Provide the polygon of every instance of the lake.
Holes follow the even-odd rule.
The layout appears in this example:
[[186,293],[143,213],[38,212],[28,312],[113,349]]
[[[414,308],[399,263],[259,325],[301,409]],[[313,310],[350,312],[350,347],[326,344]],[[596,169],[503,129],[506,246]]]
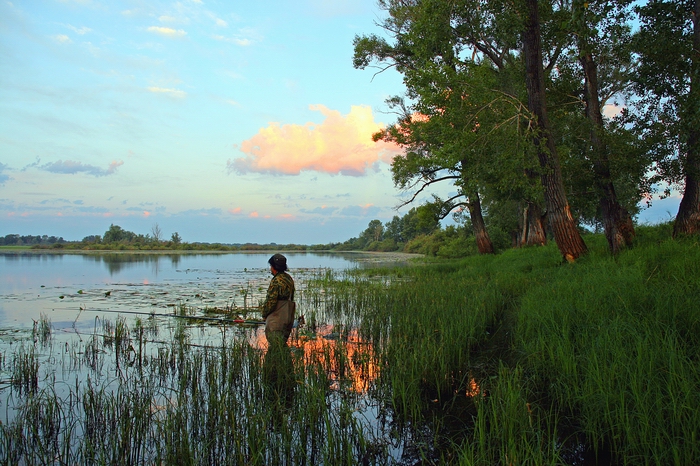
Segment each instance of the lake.
[[[43,253],[26,251],[0,253],[0,416],[0,464],[64,463],[169,464],[182,457],[183,441],[193,462],[256,464],[336,464],[336,457],[353,458],[369,464],[412,464],[430,448],[431,429],[394,420],[390,396],[374,384],[382,370],[371,342],[359,334],[354,316],[326,308],[329,303],[347,305],[351,312],[355,301],[324,287],[350,269],[402,263],[415,255],[347,253],[285,253],[296,287],[297,315],[304,314],[307,322],[294,329],[288,348],[269,348],[261,324],[232,324],[230,318],[260,319],[257,305],[263,300],[271,277],[267,263],[271,252],[259,253]],[[383,287],[385,278],[375,274],[369,279]]]
[[[172,307],[182,304],[197,307],[248,307],[256,305],[264,296],[270,277],[267,261],[271,253],[153,253],[127,252],[71,253],[41,253],[32,251],[0,252],[0,329],[30,330],[44,313],[56,329],[91,327],[98,311],[124,311],[172,314]],[[394,261],[404,259],[409,256],[354,253],[316,253],[286,252],[290,272],[297,282],[297,287],[303,289],[305,278],[326,269],[339,270],[372,266],[383,261]]]

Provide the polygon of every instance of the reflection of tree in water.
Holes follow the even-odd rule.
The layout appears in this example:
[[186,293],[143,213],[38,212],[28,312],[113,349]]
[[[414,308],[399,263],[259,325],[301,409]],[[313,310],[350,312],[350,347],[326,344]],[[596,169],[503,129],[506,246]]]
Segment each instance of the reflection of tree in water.
[[21,260],[23,261],[27,260],[32,261],[55,261],[63,259],[61,254],[40,254],[20,252],[14,252],[2,251],[1,255],[5,261],[10,262],[17,262]]
[[106,265],[110,275],[113,275],[127,269],[138,266],[145,263],[152,264],[155,276],[157,276],[160,266],[160,261],[169,259],[173,266],[177,266],[181,259],[182,254],[147,254],[125,253],[104,253],[97,255],[87,255],[83,256],[86,261],[102,262]]

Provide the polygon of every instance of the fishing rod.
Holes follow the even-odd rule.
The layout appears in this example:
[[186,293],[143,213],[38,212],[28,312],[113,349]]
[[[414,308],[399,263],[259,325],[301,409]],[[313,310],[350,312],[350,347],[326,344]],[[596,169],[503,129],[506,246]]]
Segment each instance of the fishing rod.
[[122,311],[103,309],[91,309],[85,308],[80,311],[99,312],[123,314],[142,315],[153,317],[166,317],[208,321],[220,323],[242,324],[257,325],[261,325],[265,323],[265,320],[249,319],[233,319],[210,317],[181,315],[175,314],[158,314],[154,312],[126,311]]

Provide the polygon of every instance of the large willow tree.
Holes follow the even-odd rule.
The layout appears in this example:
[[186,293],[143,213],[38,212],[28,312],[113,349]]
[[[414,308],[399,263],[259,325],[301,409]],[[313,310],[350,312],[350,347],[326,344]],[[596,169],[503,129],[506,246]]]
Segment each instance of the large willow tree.
[[[390,15],[381,26],[393,37],[393,44],[377,36],[359,37],[355,39],[355,66],[361,68],[376,63],[394,67],[403,74],[408,96],[414,103],[413,110],[434,122],[433,132],[443,138],[441,144],[432,143],[422,156],[430,161],[441,160],[435,166],[457,173],[458,185],[462,194],[472,199],[478,191],[478,183],[488,179],[495,170],[504,181],[518,177],[524,185],[538,177],[542,185],[547,217],[556,242],[564,258],[572,262],[587,251],[569,206],[556,147],[547,113],[540,19],[537,1],[527,0],[523,3],[463,0],[383,0],[379,3]],[[533,166],[527,158],[534,155],[539,165]],[[503,139],[513,142],[504,150]],[[556,57],[550,57],[549,68]],[[528,141],[530,148],[525,148],[524,141]],[[405,115],[402,124],[407,127]]]
[[641,63],[636,81],[638,93],[641,97],[641,113],[638,125],[657,161],[656,167],[661,179],[683,188],[684,192],[674,226],[674,236],[685,234],[700,234],[700,0],[652,0],[637,9],[642,26],[636,38],[636,47]]

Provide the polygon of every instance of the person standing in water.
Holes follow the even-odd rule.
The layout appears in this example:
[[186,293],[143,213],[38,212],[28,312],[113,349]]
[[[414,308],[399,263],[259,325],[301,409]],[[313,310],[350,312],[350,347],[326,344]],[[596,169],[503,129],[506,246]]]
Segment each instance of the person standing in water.
[[287,258],[281,254],[276,253],[267,261],[270,266],[270,271],[273,276],[268,289],[265,301],[261,308],[262,316],[266,323],[265,328],[265,334],[269,344],[272,344],[274,340],[285,345],[291,332],[293,326],[295,311],[294,295],[295,287],[293,278],[287,272]]
[[[293,279],[287,272],[286,257],[280,254],[275,254],[268,260],[270,271],[273,276],[268,289],[265,302],[261,306],[262,316],[265,320],[265,333],[268,343],[268,347],[263,361],[262,374],[265,388],[264,393],[275,409],[289,409],[293,400],[295,383],[294,366],[291,354],[291,350],[287,344],[293,325],[295,310],[294,295],[295,287]],[[278,416],[274,420],[279,423],[284,417]]]

